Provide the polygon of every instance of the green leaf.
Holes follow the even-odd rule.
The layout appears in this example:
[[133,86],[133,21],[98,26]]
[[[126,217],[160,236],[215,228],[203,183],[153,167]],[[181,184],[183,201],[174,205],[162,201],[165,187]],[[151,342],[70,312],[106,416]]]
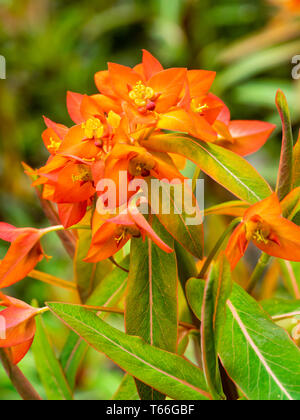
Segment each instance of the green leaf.
[[300,315],[300,300],[275,299],[270,299],[260,302],[260,303],[264,310],[270,314],[274,320],[290,317],[296,316]]
[[256,75],[266,71],[269,73],[271,68],[277,68],[282,64],[290,61],[291,57],[299,53],[300,44],[299,40],[294,41],[262,50],[246,56],[245,58],[239,60],[234,64],[226,68],[226,70],[219,74],[216,81],[217,87],[223,91],[229,88],[233,85],[237,84],[244,80],[249,80]]
[[[218,364],[218,354],[217,352],[219,339],[225,322],[226,312],[226,302],[232,290],[231,266],[223,253],[217,263],[213,265],[210,275],[206,283],[204,294],[202,312],[201,335],[202,358],[205,376],[210,390],[215,399],[225,399],[223,392],[220,374]],[[192,279],[195,283],[197,279]],[[192,301],[193,296],[189,297]],[[196,304],[200,305],[197,301]],[[198,280],[198,284],[201,280]]]
[[[135,335],[143,338],[147,343],[171,352],[176,352],[177,340],[178,319],[177,298],[177,269],[175,252],[168,254],[162,250],[149,239],[142,241],[142,239],[133,239],[131,247],[131,260],[126,299],[125,312],[125,318],[126,332],[131,335]],[[153,228],[160,238],[172,248],[174,248],[174,240],[160,223],[156,217],[154,217],[152,223]],[[156,395],[143,384],[140,386],[137,382],[139,393],[142,399],[156,399],[160,397]]]
[[[162,224],[173,237],[178,242],[199,260],[203,258],[204,239],[203,224],[203,217],[198,206],[196,206],[194,202],[195,198],[192,193],[192,190],[187,187],[184,188],[185,198],[183,201],[182,184],[171,185],[165,182],[159,182],[162,194],[162,198],[156,194],[152,197],[152,193],[149,193],[149,199],[151,206],[157,209],[156,214]],[[201,221],[191,225],[189,221],[192,217]],[[165,203],[170,203],[170,208],[163,212],[163,207]],[[149,189],[151,192],[151,179],[149,182]],[[195,205],[196,209],[191,207]]]
[[192,277],[196,277],[198,273],[195,260],[190,253],[187,252],[185,248],[184,248],[177,242],[175,242],[175,249],[177,261],[178,269],[178,275],[183,289],[185,292],[185,287],[188,280]]
[[300,299],[300,281],[299,277],[295,275],[293,267],[290,261],[287,261],[279,259],[278,260],[280,267],[283,280],[287,289],[293,298],[298,299]]
[[202,321],[203,305],[204,296],[205,290],[205,281],[201,279],[193,278],[192,278],[187,282],[186,287],[186,293],[189,304],[192,309],[194,313],[200,321]]
[[299,134],[298,139],[294,147],[293,154],[293,179],[292,177],[293,184],[292,188],[296,188],[300,187],[300,131]]
[[293,153],[293,137],[291,121],[290,113],[285,95],[281,90],[278,90],[276,97],[276,104],[282,123],[282,145],[280,163],[278,175],[276,191],[280,200],[286,197],[292,189]]
[[205,209],[205,216],[214,215],[227,215],[235,217],[243,216],[245,212],[249,207],[249,204],[246,203],[241,201],[230,201]]
[[281,203],[282,212],[284,217],[288,219],[293,220],[297,214],[300,210],[300,189],[299,187],[293,190],[292,190],[290,194],[289,193]]
[[76,382],[76,378],[79,366],[80,366],[87,352],[88,348],[87,344],[81,339],[71,330],[64,347],[60,356],[60,362],[67,380],[72,390],[74,390]]
[[235,285],[230,298],[227,303],[227,311],[225,327],[219,345],[219,355],[226,371],[245,396],[251,400],[300,400],[300,351],[283,329],[273,323],[257,302],[251,297],[239,286]]
[[137,390],[135,382],[133,377],[128,374],[125,374],[123,379],[117,391],[114,395],[112,399],[113,400],[140,400]]
[[85,303],[101,279],[102,279],[112,270],[112,266],[111,262],[107,260],[100,262],[96,264],[83,262],[83,260],[87,255],[88,250],[90,246],[92,234],[90,230],[78,230],[78,238],[75,256],[74,261],[74,281],[76,282],[79,294],[83,303]]
[[[123,296],[126,289],[128,274],[118,268],[116,268],[105,277],[94,291],[87,301],[87,305],[96,306],[115,306]],[[60,358],[61,363],[68,381],[72,389],[74,389],[78,369],[83,360],[88,348],[87,344],[73,332],[71,331],[65,345]],[[129,255],[119,264],[125,269],[129,269]],[[103,319],[107,314],[103,313],[99,316]]]
[[144,147],[157,151],[167,152],[178,154],[184,156],[196,164],[204,172],[239,198],[251,204],[255,203],[270,196],[272,191],[269,185],[245,159],[234,153],[224,148],[211,143],[207,143],[187,135],[186,134],[166,134],[153,136],[142,142]]
[[34,342],[32,348],[34,355],[37,369],[49,400],[72,400],[73,396],[62,369],[61,365],[57,359],[46,332],[42,319],[37,316],[36,322],[37,330]]
[[201,336],[202,358],[206,380],[214,398],[217,399],[224,399],[218,365],[218,356],[217,352],[218,344],[225,321],[226,311],[225,305],[232,289],[232,282],[230,265],[223,253],[217,262],[213,265],[208,279],[206,283],[202,280],[197,278],[191,278],[186,285],[186,291],[189,303],[195,314],[201,321]]
[[145,343],[141,338],[127,335],[110,326],[100,319],[93,313],[81,307],[74,305],[58,303],[49,303],[48,305],[52,312],[61,319],[90,345],[100,352],[104,353],[124,370],[141,381],[174,399],[185,399],[208,400],[209,396],[202,371],[194,365],[178,355],[170,353]]

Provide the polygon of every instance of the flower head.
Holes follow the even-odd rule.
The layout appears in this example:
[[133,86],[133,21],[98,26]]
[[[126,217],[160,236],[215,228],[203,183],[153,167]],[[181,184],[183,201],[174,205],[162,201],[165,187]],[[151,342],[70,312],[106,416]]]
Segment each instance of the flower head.
[[169,253],[174,252],[171,248],[161,240],[144,217],[138,210],[135,200],[131,200],[131,203],[114,218],[107,219],[101,223],[99,229],[96,225],[96,232],[93,234],[92,241],[87,257],[85,259],[86,262],[97,262],[111,257],[124,247],[131,238],[137,238],[142,237],[144,241],[146,236],[150,238],[154,243],[166,252]]
[[252,206],[245,212],[242,223],[236,228],[229,241],[226,251],[227,256],[233,269],[245,253],[249,244],[251,241],[262,251],[272,256],[291,261],[300,261],[300,227],[282,216],[282,209],[280,203],[275,193],[268,198]]

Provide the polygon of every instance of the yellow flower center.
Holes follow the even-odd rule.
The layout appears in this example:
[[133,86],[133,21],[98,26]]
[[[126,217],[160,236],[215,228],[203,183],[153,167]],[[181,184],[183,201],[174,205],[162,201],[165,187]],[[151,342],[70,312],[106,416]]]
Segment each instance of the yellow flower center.
[[144,155],[140,155],[130,160],[128,169],[129,173],[133,176],[139,176],[146,177],[150,175],[150,171],[155,167],[156,163],[154,159],[150,156]]
[[52,150],[56,153],[59,148],[61,144],[61,142],[57,141],[55,141],[51,136],[50,138],[50,144],[48,145],[48,149]]
[[107,119],[108,124],[114,129],[117,129],[119,126],[121,121],[121,117],[119,115],[112,111],[109,111]]
[[197,103],[196,99],[192,99],[191,104],[191,110],[196,113],[202,113],[209,108],[207,104],[201,105],[197,104]]
[[249,221],[246,225],[246,234],[247,240],[253,240],[259,243],[264,243],[266,246],[269,242],[269,237],[271,232],[269,227],[266,224],[259,221]]
[[86,182],[91,181],[92,178],[91,175],[90,171],[85,167],[83,165],[79,165],[78,170],[78,174],[75,175],[75,174],[72,175],[72,179],[73,183],[78,182]]
[[130,92],[129,95],[130,99],[134,101],[135,104],[140,107],[144,107],[146,106],[148,101],[150,101],[155,98],[155,93],[153,89],[144,85],[143,84],[140,80]]
[[125,226],[119,225],[116,230],[115,237],[116,238],[114,238],[117,243],[118,247],[119,246],[121,242],[127,238],[127,236],[138,238],[141,236],[141,233],[139,229],[135,226]]
[[84,134],[87,139],[92,139],[94,138],[99,139],[103,136],[104,132],[104,127],[100,120],[96,118],[92,117],[82,124],[82,128],[84,129]]

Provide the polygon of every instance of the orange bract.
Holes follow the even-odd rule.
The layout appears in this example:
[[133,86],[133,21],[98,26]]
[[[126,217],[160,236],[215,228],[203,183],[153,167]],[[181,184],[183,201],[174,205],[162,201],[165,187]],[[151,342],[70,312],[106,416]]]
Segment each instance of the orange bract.
[[251,240],[262,251],[272,256],[291,261],[300,261],[300,227],[283,217],[281,206],[276,194],[274,193],[272,196],[250,207],[244,214],[243,222],[236,228],[229,241],[226,252],[228,258],[231,263],[233,269],[245,253],[248,246]]
[[6,349],[6,352],[13,364],[19,363],[27,353],[33,341],[36,329],[34,317],[39,313],[39,310],[30,306],[23,302],[13,298],[4,295],[0,293],[1,306],[5,306],[7,308],[0,312],[1,319],[0,330],[0,348]]
[[40,241],[41,236],[44,234],[45,230],[40,230],[32,228],[27,228],[19,229],[5,223],[0,223],[0,238],[11,243],[11,245],[4,259],[0,263],[0,289],[8,287],[26,277],[34,268],[37,264],[45,255],[41,246]]
[[85,261],[88,262],[99,262],[112,256],[125,246],[128,241],[133,237],[135,238],[142,237],[144,241],[146,236],[148,237],[162,249],[166,252],[170,253],[174,251],[159,238],[146,220],[142,214],[140,214],[134,200],[132,200],[128,207],[127,207],[117,216],[110,219],[104,220],[99,229],[97,229],[93,236],[92,243]]

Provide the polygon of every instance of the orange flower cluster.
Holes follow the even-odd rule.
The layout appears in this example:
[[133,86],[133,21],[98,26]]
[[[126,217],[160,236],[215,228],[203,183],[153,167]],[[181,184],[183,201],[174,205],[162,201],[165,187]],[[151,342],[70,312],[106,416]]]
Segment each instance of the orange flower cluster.
[[299,13],[300,9],[300,1],[298,0],[272,0],[272,4],[273,3],[276,5],[293,13]]
[[230,121],[230,111],[221,100],[209,92],[215,76],[215,72],[199,70],[189,71],[184,68],[175,68],[164,70],[160,63],[148,52],[143,51],[143,62],[132,69],[128,67],[112,63],[108,63],[108,70],[99,72],[94,77],[100,93],[90,96],[68,92],[67,105],[70,116],[76,125],[70,128],[55,123],[45,118],[47,129],[43,134],[43,140],[51,155],[46,165],[37,171],[39,178],[34,185],[43,185],[43,198],[56,203],[62,224],[67,228],[79,222],[83,217],[97,194],[97,184],[103,177],[113,179],[118,185],[118,173],[126,170],[129,180],[151,176],[168,179],[183,178],[179,171],[178,159],[165,153],[156,153],[141,146],[140,142],[164,130],[181,131],[207,142],[214,142],[241,155],[253,153],[263,146],[274,128],[272,124],[256,121]]
[[[149,223],[137,210],[136,205],[118,200],[117,205],[121,207],[116,217],[103,218],[95,210],[95,202],[102,193],[96,188],[102,179],[109,178],[118,185],[120,171],[124,171],[129,181],[151,177],[170,180],[184,178],[180,172],[182,168],[182,158],[161,151],[148,149],[146,140],[166,130],[183,132],[205,142],[212,142],[243,156],[253,153],[263,146],[274,129],[273,124],[257,121],[232,121],[228,107],[210,91],[215,75],[213,71],[195,70],[190,71],[184,68],[165,69],[149,52],[144,51],[142,63],[133,68],[112,63],[108,63],[108,70],[99,72],[94,76],[99,93],[90,96],[69,92],[67,96],[67,109],[74,124],[69,128],[45,118],[46,129],[42,137],[50,156],[46,164],[36,171],[30,173],[36,177],[33,185],[42,189],[42,198],[56,204],[59,218],[65,230],[78,224],[91,208],[92,243],[85,259],[89,262],[96,262],[110,257],[123,247],[130,238],[148,236],[165,252],[173,252],[156,234]],[[7,287],[27,276],[44,255],[40,242],[41,237],[53,228],[39,230],[30,228],[19,229],[1,222],[0,227],[0,238],[12,244],[0,265],[0,289]],[[0,340],[0,347],[10,347],[13,361],[18,362],[26,352],[32,341],[34,333],[34,316],[38,313],[35,309],[3,295],[1,305],[8,307],[1,314],[6,320],[7,339]],[[237,241],[239,253],[243,252],[250,238],[254,238],[261,248],[266,248],[265,241],[271,242],[275,254],[281,240],[281,232],[273,231],[272,220],[268,222],[268,232],[260,230],[260,219],[253,219],[252,214],[246,216],[245,228],[240,228],[232,242],[234,248]]]

